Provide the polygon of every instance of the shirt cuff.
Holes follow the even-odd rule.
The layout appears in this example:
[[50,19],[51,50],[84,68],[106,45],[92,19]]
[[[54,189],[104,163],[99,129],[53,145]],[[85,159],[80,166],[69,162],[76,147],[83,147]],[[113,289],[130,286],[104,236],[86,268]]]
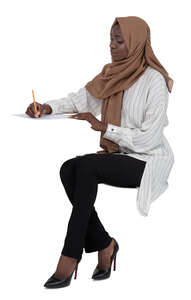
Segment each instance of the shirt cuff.
[[103,138],[110,139],[112,140],[117,138],[117,136],[119,136],[121,132],[121,127],[113,125],[109,123],[107,124],[107,128],[103,136]]
[[120,146],[127,146],[132,145],[132,140],[131,131],[129,128],[125,128],[108,123],[107,126],[107,128],[103,136],[103,138],[109,139],[110,140],[114,142]]

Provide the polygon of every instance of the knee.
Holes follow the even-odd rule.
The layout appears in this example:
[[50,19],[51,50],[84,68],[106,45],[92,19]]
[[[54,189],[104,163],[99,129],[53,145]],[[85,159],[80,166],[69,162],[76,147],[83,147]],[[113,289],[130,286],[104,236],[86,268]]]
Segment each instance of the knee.
[[68,159],[70,160],[66,160],[61,166],[59,172],[60,178],[63,180],[64,177],[67,176],[68,173],[71,168],[72,168],[73,164],[73,159]]
[[76,162],[76,169],[79,171],[85,171],[89,173],[90,172],[94,171],[95,167],[95,162],[89,154],[89,156],[85,155],[87,156],[81,156]]

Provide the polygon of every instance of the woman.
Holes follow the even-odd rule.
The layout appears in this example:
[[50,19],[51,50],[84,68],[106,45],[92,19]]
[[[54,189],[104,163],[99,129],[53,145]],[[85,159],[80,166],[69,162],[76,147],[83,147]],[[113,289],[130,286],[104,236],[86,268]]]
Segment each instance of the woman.
[[[79,113],[70,117],[79,120],[86,120],[91,124],[91,128],[101,132],[100,145],[104,150],[75,157],[64,162],[60,170],[60,176],[67,195],[73,207],[64,244],[56,271],[48,280],[44,286],[51,288],[63,287],[69,285],[74,271],[76,271],[82,256],[83,247],[87,253],[98,251],[98,263],[91,278],[100,280],[110,277],[112,263],[114,259],[114,271],[116,257],[119,247],[116,239],[111,237],[105,229],[99,219],[94,206],[99,182],[114,186],[138,188],[137,195],[137,208],[141,215],[148,216],[150,204],[164,192],[168,186],[167,180],[174,162],[174,156],[172,150],[163,133],[164,127],[168,125],[167,111],[168,103],[168,96],[172,89],[173,81],[155,56],[150,43],[150,30],[148,24],[137,16],[115,18],[111,28],[111,49],[112,63],[106,64],[98,75],[76,93],[71,93],[65,98],[48,101],[43,104],[37,103],[38,112],[35,116],[33,104],[29,105],[26,112],[30,117],[38,117],[44,114],[61,113],[69,111]],[[101,122],[95,117],[101,113]]]

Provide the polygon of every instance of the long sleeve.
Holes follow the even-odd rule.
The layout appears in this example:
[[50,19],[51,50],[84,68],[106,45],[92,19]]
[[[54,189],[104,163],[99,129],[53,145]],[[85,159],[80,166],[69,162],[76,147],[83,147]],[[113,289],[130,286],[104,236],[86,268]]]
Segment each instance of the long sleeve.
[[152,80],[149,89],[146,103],[145,112],[145,116],[140,128],[135,128],[121,127],[113,125],[109,123],[107,125],[107,129],[104,134],[103,137],[112,141],[116,143],[122,147],[126,147],[138,153],[143,153],[151,150],[158,146],[161,142],[163,131],[164,125],[165,127],[168,123],[167,113],[166,115],[168,104],[168,91],[165,80],[162,74],[158,73]]
[[102,99],[98,99],[91,95],[85,87],[79,89],[76,93],[70,93],[66,96],[68,97],[61,98],[54,100],[50,100],[44,103],[50,105],[52,109],[52,114],[57,114],[67,112],[79,112],[77,113],[86,112],[90,112],[95,116],[96,116],[102,113],[101,112]]

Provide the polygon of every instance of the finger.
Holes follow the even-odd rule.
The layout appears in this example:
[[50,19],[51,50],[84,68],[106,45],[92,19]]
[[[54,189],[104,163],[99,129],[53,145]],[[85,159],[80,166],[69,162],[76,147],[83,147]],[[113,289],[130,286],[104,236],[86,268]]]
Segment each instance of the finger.
[[37,106],[37,110],[40,111],[40,114],[44,114],[45,112],[45,108],[42,104],[38,103]]
[[35,101],[35,102],[38,107],[41,106],[41,103]]
[[29,108],[32,113],[36,112],[35,111],[34,108],[34,104],[30,104]]
[[34,118],[34,116],[28,109],[26,112],[27,116],[28,115],[33,118]]
[[30,115],[34,117],[34,112],[30,106],[28,109],[28,110],[30,114]]
[[31,114],[35,113],[34,112],[32,108],[33,107],[29,107],[29,109],[28,109]]
[[41,113],[40,111],[40,107],[39,104],[35,103],[38,105],[36,105],[36,109],[35,109],[33,104],[32,108],[33,106],[33,114],[35,117],[39,117]]
[[69,118],[73,118],[78,119],[80,117],[77,115],[70,115]]
[[72,116],[75,118],[81,120],[87,120],[86,114],[82,113],[75,115]]
[[41,109],[41,104],[37,103],[36,104],[37,111],[40,111]]
[[[30,110],[34,113],[32,114],[36,114],[36,112],[35,108],[34,103],[31,103],[30,106]],[[40,109],[40,105],[39,107],[40,104],[37,102],[35,102],[36,104],[37,111],[41,110]]]
[[40,108],[37,104],[35,109],[34,107],[34,114],[35,116],[40,114]]
[[26,113],[29,115],[29,116],[35,118],[33,117],[38,117],[39,112],[36,116],[36,113],[33,111],[32,106],[31,104],[27,109]]
[[46,111],[45,108],[41,105],[40,105],[38,110],[39,116],[40,116],[44,115]]
[[40,118],[40,111],[36,111],[38,112],[33,115],[38,118],[39,116]]

